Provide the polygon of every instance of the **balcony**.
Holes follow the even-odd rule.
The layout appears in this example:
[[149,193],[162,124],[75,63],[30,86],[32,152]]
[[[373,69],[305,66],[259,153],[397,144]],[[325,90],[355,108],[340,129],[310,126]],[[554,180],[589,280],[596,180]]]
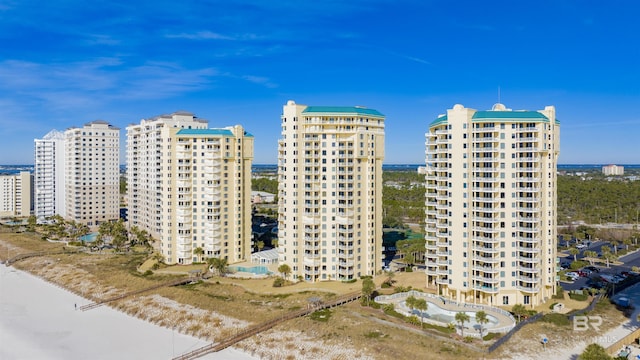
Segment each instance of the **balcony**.
[[488,293],[496,293],[499,291],[498,287],[485,286],[483,285],[474,284],[472,287],[474,289],[478,291],[480,291]]

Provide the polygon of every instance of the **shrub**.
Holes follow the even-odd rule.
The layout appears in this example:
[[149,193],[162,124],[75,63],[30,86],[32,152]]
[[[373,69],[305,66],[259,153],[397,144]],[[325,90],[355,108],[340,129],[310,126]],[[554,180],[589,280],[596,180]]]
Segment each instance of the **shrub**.
[[561,300],[565,298],[564,291],[565,290],[561,287],[563,286],[558,286],[557,289],[556,294],[551,297],[554,299],[559,299]]
[[545,322],[551,323],[558,326],[566,326],[570,325],[570,322],[567,316],[563,314],[553,313],[548,313],[550,314],[546,314],[540,319]]
[[556,302],[554,303],[552,303],[549,307],[549,309],[553,310],[554,306],[559,303]]
[[493,333],[491,332],[489,333],[483,337],[483,340],[487,341],[492,340],[496,338],[499,338],[501,334],[497,333]]
[[576,270],[584,267],[589,265],[589,263],[588,261],[578,260],[579,261],[574,261],[570,264],[570,268],[573,270]]
[[569,293],[569,297],[574,300],[581,301],[585,301],[587,300],[589,295],[584,293],[583,294],[575,293]]
[[282,278],[279,277],[275,278],[273,283],[273,287],[283,287],[285,284],[285,280]]
[[391,286],[392,285],[386,282],[385,282],[381,284],[381,288],[390,288]]
[[413,315],[407,318],[407,322],[413,325],[420,325],[421,321],[420,320],[416,315]]
[[474,338],[471,336],[465,336],[463,340],[465,343],[469,343],[473,342]]
[[323,322],[328,322],[332,314],[330,310],[328,309],[322,309],[311,313],[310,318],[313,320]]
[[355,279],[343,280],[342,279],[342,283],[354,283],[358,280],[354,278]]
[[153,271],[149,270],[147,270],[141,275],[144,276],[149,276],[153,274]]

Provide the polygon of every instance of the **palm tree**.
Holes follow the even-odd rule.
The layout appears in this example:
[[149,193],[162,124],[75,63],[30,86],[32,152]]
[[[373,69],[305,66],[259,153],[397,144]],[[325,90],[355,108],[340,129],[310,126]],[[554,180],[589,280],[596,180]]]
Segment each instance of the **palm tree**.
[[421,319],[421,327],[424,327],[423,319],[424,317],[424,312],[426,312],[428,308],[428,305],[426,300],[422,298],[416,300],[414,305],[416,309],[420,311]]
[[584,251],[583,255],[587,258],[591,266],[593,263],[594,258],[597,258],[597,254],[595,251],[591,250],[586,250],[588,251]]
[[204,249],[201,248],[201,247],[197,247],[193,250],[193,254],[196,255],[197,255],[199,263],[201,260],[202,256],[204,253]]
[[283,264],[279,266],[277,270],[281,273],[284,279],[286,279],[291,272],[291,269],[289,265],[287,264]]
[[518,322],[520,322],[521,316],[526,314],[527,311],[524,305],[520,304],[515,304],[512,309],[512,313],[518,317]]
[[407,297],[405,301],[405,304],[410,308],[411,312],[412,315],[413,313],[413,311],[416,307],[416,303],[417,299],[412,295],[408,297]]
[[226,258],[209,258],[208,260],[207,258],[207,263],[217,271],[220,276],[224,276],[227,270],[228,265],[227,260]]
[[470,318],[468,314],[464,312],[457,312],[455,316],[455,320],[460,323],[461,334],[461,337],[465,338],[464,337],[464,323],[468,321],[469,321]]
[[367,300],[367,306],[369,306],[371,296],[375,290],[375,284],[371,278],[367,277],[368,278],[363,279],[362,286],[362,291],[363,297],[364,295]]
[[576,248],[570,248],[569,251],[570,254],[573,255],[574,259],[574,261],[577,261],[577,253],[578,255],[580,251]]
[[264,241],[258,241],[256,245],[257,245],[257,247],[258,251],[262,251],[262,250],[265,246],[265,245]]
[[489,322],[486,312],[482,311],[478,311],[476,314],[475,319],[476,317],[476,321],[480,326],[480,334],[481,340],[483,337],[483,332],[484,328],[483,325]]

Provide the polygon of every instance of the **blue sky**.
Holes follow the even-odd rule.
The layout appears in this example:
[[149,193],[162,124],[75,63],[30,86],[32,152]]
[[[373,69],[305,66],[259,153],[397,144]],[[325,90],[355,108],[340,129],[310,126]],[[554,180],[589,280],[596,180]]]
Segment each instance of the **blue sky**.
[[501,88],[501,101],[511,108],[535,110],[553,104],[561,121],[561,163],[640,163],[640,21],[640,3],[633,1],[537,1],[533,2],[337,0],[314,1],[266,0],[230,1],[66,1],[0,0],[0,164],[29,164],[33,162],[33,141],[55,128],[61,130],[100,118],[122,128],[124,149],[124,127],[145,118],[184,109],[210,121],[212,128],[240,124],[255,135],[255,163],[276,163],[282,106],[289,98],[306,105],[364,105],[386,114],[386,163],[424,163],[424,134],[429,123],[456,103],[481,110],[491,109]]

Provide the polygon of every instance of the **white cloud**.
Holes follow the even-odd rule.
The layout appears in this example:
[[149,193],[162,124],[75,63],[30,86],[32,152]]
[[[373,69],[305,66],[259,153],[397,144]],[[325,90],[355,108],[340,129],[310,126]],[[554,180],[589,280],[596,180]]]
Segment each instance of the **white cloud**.
[[256,35],[252,34],[226,35],[209,31],[200,31],[193,33],[186,33],[168,34],[164,36],[167,38],[190,39],[191,40],[254,40],[258,38]]

